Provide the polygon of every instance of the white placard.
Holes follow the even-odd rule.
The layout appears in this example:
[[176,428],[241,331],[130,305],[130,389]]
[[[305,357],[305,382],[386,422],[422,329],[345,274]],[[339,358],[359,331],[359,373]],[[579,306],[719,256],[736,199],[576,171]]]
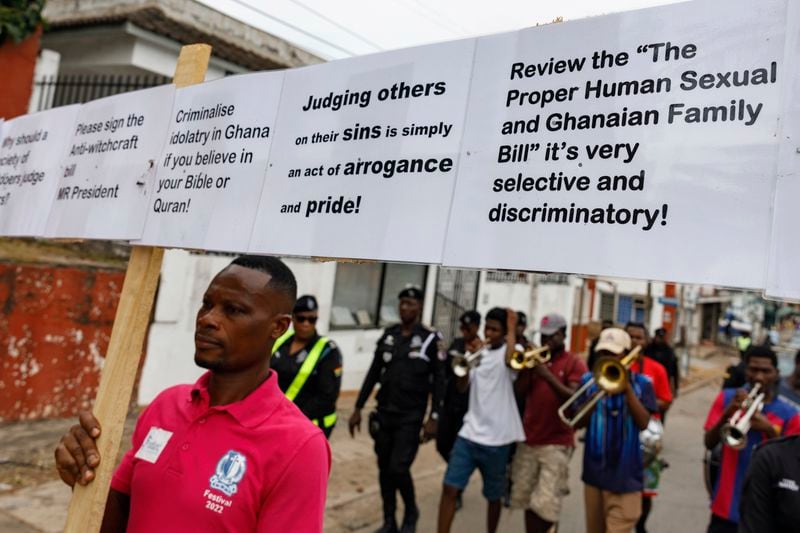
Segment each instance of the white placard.
[[163,148],[175,89],[172,84],[133,92],[96,100],[81,106],[62,161],[64,171],[59,182],[47,226],[47,235],[53,237],[100,239],[138,239],[141,235],[149,198],[153,187],[157,161]]
[[140,244],[176,247],[200,248],[208,250],[246,251],[261,193],[274,129],[283,78],[283,72],[266,72],[226,78],[177,90],[166,145],[159,161],[154,190]]
[[777,149],[776,134],[780,105],[780,88],[787,74],[783,64],[786,2],[782,0],[759,1],[757,10],[749,0],[716,0],[680,4],[541,27],[479,39],[462,153],[444,256],[445,265],[564,272],[761,288],[764,282]]
[[50,208],[62,170],[60,156],[72,132],[79,105],[71,105],[16,118],[3,124],[0,136],[0,236],[43,236]]
[[269,167],[250,247],[253,252],[303,256],[328,256],[414,262],[440,262],[463,124],[475,40],[464,40],[343,60],[287,72]]
[[788,23],[786,35],[786,64],[794,66],[789,78],[785,83],[782,97],[783,107],[781,116],[780,149],[778,164],[778,173],[774,196],[772,233],[765,295],[768,297],[800,300],[800,276],[797,269],[800,264],[800,234],[798,230],[798,200],[800,200],[800,97],[800,62],[800,2],[790,2],[787,19]]

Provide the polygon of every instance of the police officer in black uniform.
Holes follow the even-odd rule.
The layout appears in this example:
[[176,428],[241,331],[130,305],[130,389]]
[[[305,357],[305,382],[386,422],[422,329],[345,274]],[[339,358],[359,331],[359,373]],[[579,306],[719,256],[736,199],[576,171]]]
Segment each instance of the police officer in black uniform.
[[452,362],[455,357],[463,356],[466,352],[473,353],[481,348],[482,342],[478,334],[481,320],[481,314],[473,310],[464,313],[459,317],[461,337],[455,338],[448,349],[444,367],[446,379],[446,385],[444,399],[439,421],[436,443],[437,451],[447,463],[458,432],[462,426],[463,418],[468,409],[469,389],[464,392],[460,392],[456,385],[457,378],[453,372]]
[[318,305],[314,296],[304,295],[296,301],[292,315],[293,327],[275,342],[270,367],[277,372],[279,387],[299,408],[312,422],[323,430],[325,436],[329,438],[336,421],[336,402],[340,391],[342,368],[342,356],[336,344],[329,339],[318,334],[315,327],[318,317]]
[[781,438],[768,440],[756,448],[743,488],[740,512],[739,533],[774,533],[800,530],[800,435]]
[[[421,441],[425,442],[435,437],[437,430],[437,422],[444,391],[443,363],[439,356],[440,334],[420,324],[423,294],[420,289],[411,287],[399,293],[399,312],[401,323],[387,328],[378,341],[373,361],[366,376],[349,423],[351,436],[361,425],[361,411],[377,383],[381,385],[377,397],[377,410],[369,414],[369,427],[378,460],[379,476],[384,512],[384,524],[378,531],[382,533],[398,532],[396,520],[396,491],[400,492],[405,505],[405,512],[400,532],[414,533],[419,516],[410,469]],[[428,395],[432,395],[431,408],[428,420],[422,425],[428,406]]]

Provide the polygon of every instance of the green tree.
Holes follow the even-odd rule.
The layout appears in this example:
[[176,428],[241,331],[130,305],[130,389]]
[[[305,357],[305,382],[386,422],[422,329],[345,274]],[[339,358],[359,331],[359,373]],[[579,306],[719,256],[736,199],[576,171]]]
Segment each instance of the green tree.
[[44,23],[42,12],[44,8],[45,0],[0,0],[0,45],[5,43],[9,39],[13,39],[13,41],[18,43],[24,40],[36,30],[38,26]]

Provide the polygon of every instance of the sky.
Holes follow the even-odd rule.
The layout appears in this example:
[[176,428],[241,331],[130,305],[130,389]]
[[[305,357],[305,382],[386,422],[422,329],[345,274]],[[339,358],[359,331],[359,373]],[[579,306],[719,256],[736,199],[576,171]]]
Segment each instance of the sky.
[[370,0],[197,0],[212,8],[286,40],[324,59],[335,59],[425,44],[514,30],[549,22],[559,17],[567,20],[674,3],[678,0]]

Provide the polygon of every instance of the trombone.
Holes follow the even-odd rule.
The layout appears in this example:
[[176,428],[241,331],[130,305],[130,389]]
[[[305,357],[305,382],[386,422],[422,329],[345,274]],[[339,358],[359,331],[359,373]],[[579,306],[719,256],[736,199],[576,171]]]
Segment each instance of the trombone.
[[508,366],[516,371],[533,368],[538,365],[546,363],[550,360],[551,356],[548,346],[542,346],[544,347],[534,348],[524,351],[516,350],[512,353],[507,362]]
[[[571,396],[558,410],[558,415],[566,425],[573,427],[590,411],[597,402],[607,395],[615,395],[624,391],[628,381],[628,371],[639,356],[641,346],[636,346],[633,350],[621,359],[614,357],[600,357],[592,369],[592,377]],[[567,418],[566,411],[594,384],[600,389],[593,394],[572,418]]]
[[452,365],[453,373],[460,378],[469,374],[470,370],[478,366],[480,362],[485,345],[481,345],[475,352],[466,352],[466,353],[453,356],[451,364]]
[[744,448],[747,442],[747,434],[750,428],[752,417],[763,409],[765,393],[759,391],[761,387],[761,383],[756,383],[742,403],[741,407],[731,417],[727,423],[722,426],[720,433],[722,442],[728,446],[736,450],[740,450]]

